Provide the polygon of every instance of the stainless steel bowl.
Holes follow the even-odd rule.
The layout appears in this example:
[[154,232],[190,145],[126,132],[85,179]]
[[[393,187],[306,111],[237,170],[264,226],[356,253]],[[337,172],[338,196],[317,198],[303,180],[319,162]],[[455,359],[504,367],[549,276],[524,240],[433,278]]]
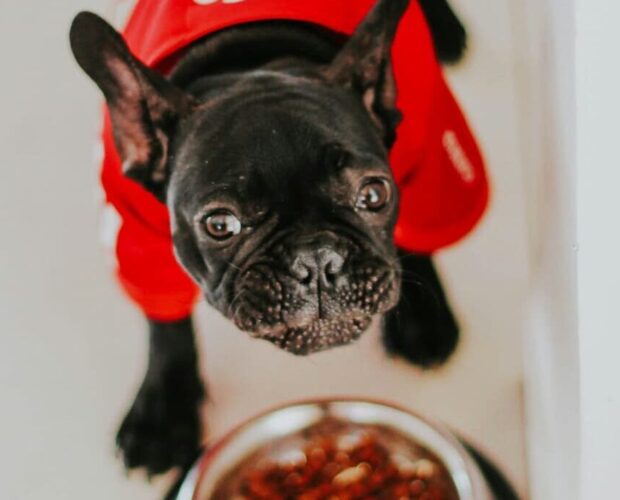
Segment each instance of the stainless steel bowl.
[[379,402],[341,399],[299,403],[279,408],[254,418],[232,431],[208,451],[191,470],[180,489],[177,500],[201,500],[210,498],[221,479],[245,458],[258,449],[278,439],[292,435],[315,425],[328,418],[334,418],[354,424],[379,425],[395,431],[432,452],[441,460],[450,474],[458,492],[460,500],[492,500],[492,496],[478,466],[453,434],[440,424],[434,423],[412,412]]

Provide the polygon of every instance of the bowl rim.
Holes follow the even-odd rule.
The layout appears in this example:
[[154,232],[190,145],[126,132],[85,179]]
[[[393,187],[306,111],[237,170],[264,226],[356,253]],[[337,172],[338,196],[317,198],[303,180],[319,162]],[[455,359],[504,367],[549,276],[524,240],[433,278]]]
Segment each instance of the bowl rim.
[[[492,498],[486,481],[479,467],[453,432],[444,424],[432,418],[425,417],[414,411],[401,405],[375,398],[343,397],[326,397],[299,400],[274,406],[243,421],[215,442],[212,448],[207,449],[190,470],[182,484],[176,500],[197,500],[196,496],[203,488],[207,478],[206,471],[210,470],[230,444],[240,440],[253,428],[273,418],[291,411],[314,408],[323,416],[327,414],[346,420],[351,417],[349,410],[361,409],[357,419],[349,420],[354,423],[363,423],[363,410],[377,411],[384,416],[390,414],[401,422],[399,426],[390,421],[383,424],[398,431],[404,436],[415,440],[437,456],[448,471],[456,487],[460,500],[488,500]],[[216,485],[220,478],[228,471],[235,467],[234,463],[230,466],[220,466],[225,472],[210,480],[212,485]],[[412,428],[423,429],[427,439],[415,434]],[[270,438],[265,438],[259,446],[268,442]],[[283,433],[273,438],[283,437],[289,433]],[[378,426],[382,422],[368,421]],[[438,450],[436,443],[440,443]]]

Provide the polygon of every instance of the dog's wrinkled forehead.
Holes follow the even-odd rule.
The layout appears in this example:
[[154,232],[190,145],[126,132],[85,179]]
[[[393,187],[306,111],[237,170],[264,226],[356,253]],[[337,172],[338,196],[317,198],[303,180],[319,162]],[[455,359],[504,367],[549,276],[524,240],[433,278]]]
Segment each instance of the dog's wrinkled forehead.
[[200,203],[211,195],[245,196],[252,200],[268,199],[271,205],[281,203],[293,211],[294,205],[307,206],[308,197],[319,197],[321,192],[314,189],[336,179],[343,169],[387,168],[384,150],[363,106],[346,92],[319,84],[305,78],[261,76],[239,85],[223,96],[208,102],[184,123],[183,143],[178,145],[174,160],[173,182],[178,189],[185,185],[195,194],[194,201]]

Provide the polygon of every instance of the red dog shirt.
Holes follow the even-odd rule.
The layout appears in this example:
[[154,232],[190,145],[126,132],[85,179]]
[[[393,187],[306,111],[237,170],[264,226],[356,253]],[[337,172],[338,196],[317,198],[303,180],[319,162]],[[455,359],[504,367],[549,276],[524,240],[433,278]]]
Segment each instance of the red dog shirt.
[[[401,22],[393,47],[393,64],[398,90],[398,107],[404,114],[390,157],[393,173],[401,193],[400,213],[394,236],[399,247],[412,252],[429,253],[453,243],[468,233],[482,216],[488,201],[488,184],[480,151],[461,111],[443,77],[424,15],[416,1],[412,3]],[[163,321],[178,320],[190,314],[198,295],[196,286],[178,264],[173,253],[167,208],[137,183],[123,176],[106,112],[103,131],[104,153],[102,179],[107,201],[120,215],[121,223],[116,240],[117,274],[126,292],[150,318]],[[377,0],[138,0],[123,34],[132,52],[149,66],[158,69],[190,44],[204,36],[234,25],[265,20],[292,20],[313,23],[350,36]]]

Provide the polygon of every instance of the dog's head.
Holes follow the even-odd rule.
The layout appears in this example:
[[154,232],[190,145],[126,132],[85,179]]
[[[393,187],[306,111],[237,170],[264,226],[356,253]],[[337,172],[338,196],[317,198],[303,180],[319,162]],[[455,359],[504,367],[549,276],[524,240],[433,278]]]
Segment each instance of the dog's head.
[[168,204],[175,250],[179,260],[201,288],[209,301],[240,328],[299,355],[350,342],[366,331],[373,316],[393,308],[400,292],[400,269],[391,237],[397,214],[398,194],[387,160],[387,150],[394,138],[399,115],[395,107],[396,95],[390,60],[391,43],[408,0],[381,0],[330,64],[324,67],[308,66],[296,72],[261,70],[240,74],[229,87],[195,98],[134,59],[119,35],[95,14],[79,14],[72,27],[71,44],[78,62],[104,92],[109,106],[115,138],[125,173]]

